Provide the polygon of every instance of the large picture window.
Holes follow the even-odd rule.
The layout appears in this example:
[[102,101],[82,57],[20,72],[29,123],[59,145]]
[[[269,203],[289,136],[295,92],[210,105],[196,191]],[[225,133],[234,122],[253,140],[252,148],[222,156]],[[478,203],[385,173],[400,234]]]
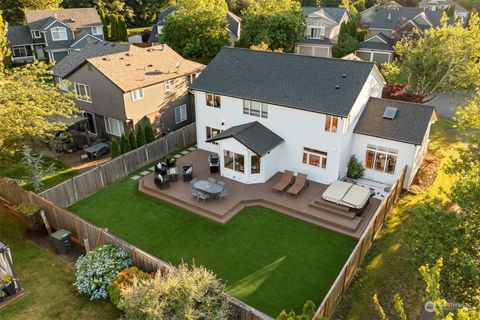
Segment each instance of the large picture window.
[[119,137],[123,135],[124,133],[124,129],[123,122],[119,120],[112,118],[105,117],[106,132],[112,135],[114,135]]
[[320,168],[326,169],[327,163],[327,156],[328,156],[327,152],[316,150],[309,148],[304,148],[303,155],[303,163],[306,164],[317,167],[322,167]]
[[83,101],[87,102],[91,102],[92,101],[90,89],[88,85],[79,83],[74,83],[74,86],[76,94],[79,96],[77,99]]
[[245,100],[243,102],[244,106],[243,111],[244,114],[248,114],[254,116],[266,118],[268,117],[268,105],[264,103],[259,102],[255,101]]
[[68,39],[67,32],[65,27],[55,27],[51,29],[52,40],[55,41],[69,40]]
[[211,94],[212,93],[207,93],[206,96],[206,105],[211,107],[220,108],[221,106],[221,99],[219,95]]
[[244,155],[235,153],[227,150],[224,150],[224,167],[241,173],[244,173]]
[[327,115],[326,118],[325,127],[325,131],[334,133],[337,132],[339,118],[334,116]]
[[397,149],[382,147],[369,144],[368,143],[367,147],[365,159],[365,167],[368,169],[391,174],[394,174],[395,170],[398,153]]
[[25,47],[12,47],[13,57],[24,57],[28,56],[27,51]]

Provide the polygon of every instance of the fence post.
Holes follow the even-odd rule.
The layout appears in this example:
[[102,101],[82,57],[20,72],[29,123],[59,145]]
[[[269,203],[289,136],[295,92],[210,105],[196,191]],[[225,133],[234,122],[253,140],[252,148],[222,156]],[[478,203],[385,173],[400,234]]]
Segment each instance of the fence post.
[[98,165],[96,166],[98,171],[99,171],[100,178],[102,189],[106,186],[105,185],[102,172],[101,168]]
[[76,190],[74,181],[74,177],[73,177],[69,180],[71,181],[72,189],[74,194],[75,202],[78,202],[78,198]]
[[150,144],[146,144],[144,147],[146,156],[146,161],[148,165],[150,162],[149,158],[148,145]]
[[348,263],[345,267],[343,282],[342,287],[342,291],[341,295],[343,298],[345,290],[346,289],[346,285],[348,269]]
[[128,171],[125,158],[125,155],[122,155],[122,161],[124,166],[124,170],[127,177],[128,175]]

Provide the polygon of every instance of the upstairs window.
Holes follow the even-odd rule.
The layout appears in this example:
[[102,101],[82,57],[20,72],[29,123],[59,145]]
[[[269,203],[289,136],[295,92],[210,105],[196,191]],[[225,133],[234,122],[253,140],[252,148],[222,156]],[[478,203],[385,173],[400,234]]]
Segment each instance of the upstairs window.
[[325,27],[323,26],[313,26],[311,27],[310,28],[310,37],[313,39],[320,39],[324,37],[325,37]]
[[164,91],[166,92],[170,91],[171,87],[171,83],[170,80],[166,80],[165,82],[164,80]]
[[120,137],[124,134],[124,126],[122,121],[112,118],[105,117],[105,122],[106,132],[112,135]]
[[144,98],[143,88],[139,88],[132,91],[131,92],[132,101],[136,101],[140,100]]
[[103,35],[103,27],[99,26],[95,26],[93,27],[92,28],[92,34],[95,35]]
[[328,132],[337,133],[338,123],[339,118],[334,116],[327,115],[326,118],[325,127],[325,131]]
[[187,80],[189,84],[193,83],[194,79],[195,80],[197,76],[194,72],[193,74],[191,74],[187,76]]
[[88,102],[92,102],[91,94],[89,86],[85,84],[78,83],[74,83],[74,86],[76,94],[79,96],[77,99],[83,101]]
[[211,94],[212,93],[207,93],[206,96],[206,105],[212,107],[216,108],[220,108],[221,106],[221,99],[219,95]]
[[[206,127],[206,138],[209,139],[218,135],[221,131],[222,130],[214,128],[207,126]],[[215,143],[214,141],[213,143]]]
[[55,27],[51,29],[52,40],[55,41],[57,41],[68,40],[66,28],[62,27]]
[[309,148],[304,148],[303,155],[303,163],[306,164],[317,167],[322,167],[320,168],[326,169],[327,163],[327,152],[316,150]]
[[264,103],[259,102],[255,101],[245,100],[243,101],[244,105],[243,112],[244,114],[248,114],[254,116],[266,118],[268,117],[268,105]]
[[398,153],[398,150],[396,149],[389,148],[368,144],[367,147],[365,159],[365,167],[368,169],[391,174],[394,174],[395,170]]
[[36,39],[37,39],[41,38],[41,34],[39,30],[33,30],[32,33],[32,37]]

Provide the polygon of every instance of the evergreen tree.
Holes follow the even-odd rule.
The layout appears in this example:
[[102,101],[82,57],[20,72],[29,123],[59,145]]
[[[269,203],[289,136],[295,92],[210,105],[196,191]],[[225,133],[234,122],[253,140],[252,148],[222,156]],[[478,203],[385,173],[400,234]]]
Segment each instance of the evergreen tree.
[[128,152],[131,151],[131,147],[129,141],[125,135],[122,135],[121,138],[121,153],[123,154]]
[[110,28],[110,39],[113,41],[117,41],[118,39],[118,26],[117,28],[118,22],[118,17],[116,14],[112,14],[109,16]]
[[8,23],[3,21],[3,14],[1,10],[0,13],[0,75],[3,74],[5,61],[9,53],[9,50],[7,44],[8,43],[7,36]]
[[146,142],[149,143],[154,141],[155,140],[155,136],[154,131],[151,124],[149,123],[147,123],[145,127],[145,134]]
[[109,23],[108,18],[105,13],[105,12],[102,8],[98,8],[98,13],[102,22],[103,26],[103,30],[105,39],[109,39]]
[[121,153],[120,147],[117,140],[114,137],[111,142],[110,149],[111,154],[111,158],[113,159],[119,156]]
[[146,144],[145,130],[144,129],[141,125],[138,125],[137,132],[137,143],[138,147],[140,147]]
[[138,146],[135,133],[133,129],[131,129],[129,133],[128,138],[130,145],[131,149],[133,150],[137,148]]
[[128,34],[127,33],[127,26],[125,20],[126,19],[122,16],[118,16],[117,27],[117,41],[126,41],[127,39]]

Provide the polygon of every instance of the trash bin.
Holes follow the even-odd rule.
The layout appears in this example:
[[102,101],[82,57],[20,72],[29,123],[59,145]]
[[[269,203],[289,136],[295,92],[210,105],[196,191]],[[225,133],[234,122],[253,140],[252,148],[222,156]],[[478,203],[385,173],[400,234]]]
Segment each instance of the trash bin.
[[72,246],[70,238],[71,234],[71,232],[67,230],[63,229],[58,230],[52,234],[52,238],[55,246],[57,250],[60,254],[67,254],[69,250],[70,250]]

